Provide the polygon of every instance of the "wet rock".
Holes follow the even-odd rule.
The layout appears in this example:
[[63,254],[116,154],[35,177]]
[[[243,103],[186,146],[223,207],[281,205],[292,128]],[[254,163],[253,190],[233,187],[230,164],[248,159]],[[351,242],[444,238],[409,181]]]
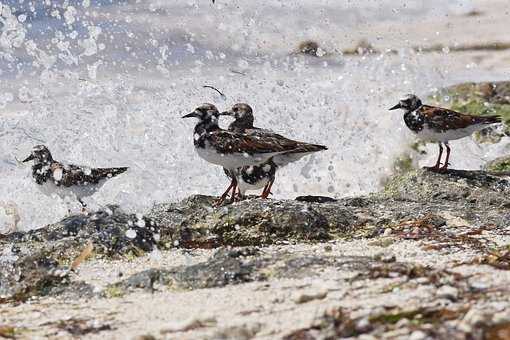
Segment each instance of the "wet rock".
[[282,242],[324,241],[332,238],[334,234],[347,234],[356,218],[349,210],[330,203],[319,204],[315,203],[298,202],[291,200],[270,200],[252,199],[219,208],[212,208],[213,197],[193,196],[179,203],[163,204],[155,207],[148,216],[160,226],[162,231],[161,236],[162,241],[169,245],[177,245],[188,248],[198,247],[202,248],[224,246],[256,246],[267,245]]
[[28,256],[10,258],[4,258],[0,260],[0,303],[12,301],[24,301],[34,296],[48,295],[55,286],[63,285],[67,284],[68,272],[59,266],[57,262],[42,253],[38,253]]
[[68,217],[57,223],[25,233],[10,235],[0,242],[17,246],[20,252],[29,253],[39,250],[47,252],[55,259],[67,264],[78,256],[86,244],[92,242],[94,249],[94,255],[116,258],[126,255],[137,255],[152,251],[156,246],[159,235],[159,227],[146,217],[133,214],[127,214],[115,206],[110,206],[105,209],[88,215],[77,215]]
[[320,57],[324,55],[325,53],[320,47],[318,43],[314,41],[310,40],[306,40],[308,41],[301,42],[298,47],[298,53],[309,55],[315,57]]
[[295,198],[296,201],[314,203],[327,203],[336,202],[337,200],[333,198],[324,196],[314,196],[308,195],[306,196],[299,196]]
[[[63,296],[71,292],[63,288],[67,283],[83,296],[93,294],[92,288],[81,284],[75,276],[56,274],[68,267],[92,243],[94,249],[81,260],[86,261],[88,255],[113,259],[124,259],[151,251],[157,247],[220,248],[213,257],[205,262],[190,266],[147,270],[109,287],[103,294],[110,297],[120,296],[130,289],[157,290],[161,286],[177,289],[192,289],[209,288],[273,278],[300,278],[312,276],[326,267],[348,269],[354,272],[375,272],[372,265],[381,263],[380,259],[353,256],[335,257],[291,254],[280,250],[278,257],[267,255],[256,248],[265,245],[309,242],[314,243],[338,239],[361,238],[374,238],[372,245],[389,246],[400,239],[428,241],[428,246],[466,248],[487,251],[489,246],[483,243],[483,238],[457,234],[462,227],[481,233],[489,230],[497,232],[510,224],[510,183],[506,178],[481,171],[467,171],[451,170],[443,175],[420,169],[392,177],[382,192],[366,196],[340,199],[321,203],[291,200],[264,200],[256,198],[217,208],[213,207],[214,197],[196,195],[176,203],[156,205],[146,216],[127,214],[114,206],[89,215],[72,216],[52,225],[26,233],[14,233],[0,238],[3,259],[11,259],[0,264],[0,294],[10,299],[14,296],[25,297],[52,293]],[[21,272],[28,273],[18,282],[10,278]],[[396,263],[387,274],[395,272]],[[230,250],[230,246],[246,248]]]

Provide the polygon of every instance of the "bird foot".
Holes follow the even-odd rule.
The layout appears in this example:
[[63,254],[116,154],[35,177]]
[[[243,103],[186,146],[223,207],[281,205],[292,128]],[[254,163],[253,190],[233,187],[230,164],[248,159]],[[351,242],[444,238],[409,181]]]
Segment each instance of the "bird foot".
[[443,168],[438,165],[433,165],[435,166],[427,166],[423,167],[423,169],[434,172],[441,172],[439,171]]

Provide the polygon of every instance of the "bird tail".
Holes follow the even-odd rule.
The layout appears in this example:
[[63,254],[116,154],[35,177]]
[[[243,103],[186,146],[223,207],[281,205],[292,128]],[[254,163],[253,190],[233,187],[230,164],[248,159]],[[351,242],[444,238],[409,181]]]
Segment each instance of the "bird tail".
[[112,168],[110,169],[110,173],[113,175],[111,176],[115,176],[125,172],[128,170],[128,167],[120,167],[116,168]]
[[500,116],[492,115],[494,116],[480,116],[479,118],[481,123],[487,124],[491,124],[500,123],[502,122],[502,120]]
[[303,143],[296,148],[290,151],[289,153],[302,153],[304,152],[309,153],[327,150],[328,149],[326,146],[315,144],[307,144]]
[[101,168],[97,169],[98,175],[101,177],[114,177],[118,175],[127,171],[128,169],[128,167],[119,167],[115,168]]

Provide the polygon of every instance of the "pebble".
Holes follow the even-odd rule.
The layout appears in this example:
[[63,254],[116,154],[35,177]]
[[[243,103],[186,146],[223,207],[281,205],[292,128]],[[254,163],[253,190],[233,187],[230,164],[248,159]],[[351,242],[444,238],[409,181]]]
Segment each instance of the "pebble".
[[450,286],[446,285],[439,288],[436,293],[436,296],[440,298],[444,298],[448,299],[452,301],[456,301],[459,297],[459,293],[457,288]]
[[321,291],[311,292],[298,292],[293,299],[295,303],[299,304],[309,302],[315,300],[321,300],[325,298],[328,294],[329,293],[325,290],[319,290]]
[[409,340],[422,340],[427,338],[427,334],[425,332],[418,330],[416,330],[411,333],[409,337]]

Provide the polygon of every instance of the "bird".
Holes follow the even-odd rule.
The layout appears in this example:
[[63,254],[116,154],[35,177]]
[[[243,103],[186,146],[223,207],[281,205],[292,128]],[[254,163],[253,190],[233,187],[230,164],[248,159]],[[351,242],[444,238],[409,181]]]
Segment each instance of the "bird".
[[127,171],[129,167],[101,168],[94,168],[83,166],[79,166],[71,164],[67,164],[54,160],[50,151],[45,145],[35,145],[29,156],[21,162],[25,163],[33,160],[32,171],[32,176],[43,192],[50,195],[56,193],[60,198],[72,197],[76,198],[81,205],[84,210],[86,206],[82,199],[93,194],[109,179]]
[[[498,116],[478,116],[457,112],[449,109],[421,104],[423,103],[415,94],[408,94],[401,99],[397,104],[388,110],[400,109],[404,111],[404,121],[407,127],[417,135],[419,139],[429,142],[437,143],[439,147],[439,155],[435,165],[424,168],[432,171],[439,172],[447,172],[448,168],[451,149],[448,141],[463,138],[469,136],[473,133],[486,127],[493,124],[501,123],[501,118]],[[441,160],[443,152],[443,143],[446,148],[446,156],[445,161],[442,165]]]
[[[275,174],[277,169],[297,160],[309,154],[327,149],[326,146],[288,140],[295,144],[294,149],[282,154],[278,155],[259,165],[239,168],[232,172],[226,169],[225,172],[230,178],[236,177],[238,184],[240,198],[243,198],[246,190],[256,190],[264,188],[260,197],[265,199],[269,196],[273,184],[275,180]],[[254,119],[253,110],[250,105],[243,103],[236,103],[230,110],[220,113],[220,115],[227,115],[233,117],[234,121],[229,125],[228,130],[239,133],[243,133],[254,136],[284,138],[286,138],[269,130],[254,127]]]
[[[199,156],[210,163],[221,166],[231,172],[243,167],[258,165],[264,163],[275,156],[284,154],[296,149],[299,145],[298,143],[276,134],[270,135],[261,135],[242,133],[225,130],[219,127],[218,122],[220,114],[217,108],[213,104],[205,103],[198,107],[192,112],[183,116],[182,118],[196,118],[199,120],[194,129],[194,147]],[[237,180],[234,175],[229,186],[216,203],[216,205],[221,205],[227,197],[231,189],[234,197],[237,187]]]

